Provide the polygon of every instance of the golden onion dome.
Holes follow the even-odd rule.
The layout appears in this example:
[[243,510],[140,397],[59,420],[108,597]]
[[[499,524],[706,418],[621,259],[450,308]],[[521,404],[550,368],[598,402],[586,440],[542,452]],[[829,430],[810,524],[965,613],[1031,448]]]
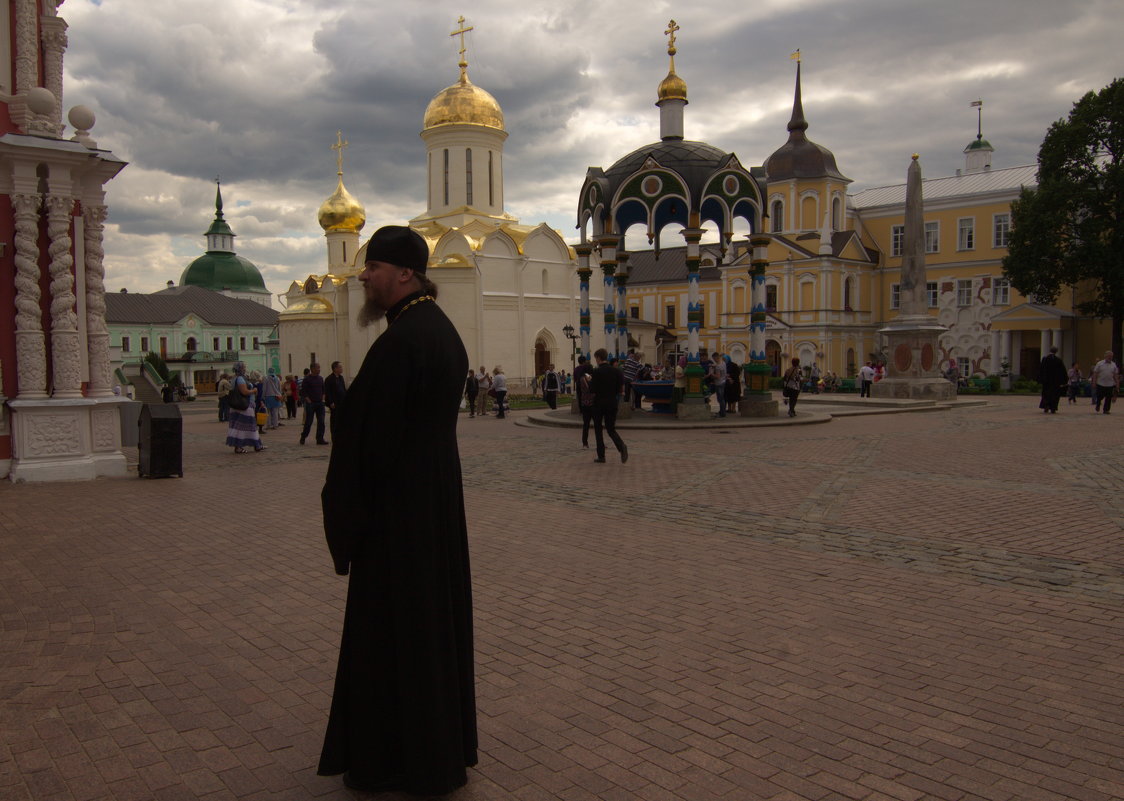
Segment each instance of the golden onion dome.
[[358,233],[363,227],[366,219],[364,206],[347,191],[340,174],[336,190],[320,207],[318,214],[318,222],[326,232],[343,231]]
[[687,86],[685,81],[672,70],[660,83],[658,89],[658,97],[659,101],[673,99],[687,101]]
[[450,124],[474,124],[505,131],[502,109],[493,96],[485,90],[472,84],[468,79],[464,69],[458,82],[442,90],[431,100],[424,115],[423,130]]

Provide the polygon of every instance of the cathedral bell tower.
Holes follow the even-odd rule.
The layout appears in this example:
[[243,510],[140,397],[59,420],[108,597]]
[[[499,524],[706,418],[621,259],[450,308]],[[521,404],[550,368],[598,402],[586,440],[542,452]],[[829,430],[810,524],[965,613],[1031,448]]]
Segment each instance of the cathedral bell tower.
[[415,218],[415,222],[436,221],[445,225],[460,226],[474,219],[489,218],[499,221],[511,221],[504,211],[503,190],[503,145],[508,135],[505,129],[502,109],[491,94],[471,83],[468,77],[464,34],[474,29],[465,25],[461,16],[458,29],[450,35],[460,37],[460,80],[436,94],[426,109],[421,136],[427,147],[428,191],[426,213]]

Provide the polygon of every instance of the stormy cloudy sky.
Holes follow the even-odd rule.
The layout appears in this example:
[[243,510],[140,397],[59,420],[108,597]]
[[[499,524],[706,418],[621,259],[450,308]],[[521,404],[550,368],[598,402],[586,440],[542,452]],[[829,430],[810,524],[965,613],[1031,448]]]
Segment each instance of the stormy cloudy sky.
[[484,0],[67,0],[59,11],[69,24],[64,110],[81,102],[98,115],[91,136],[131,164],[108,185],[107,288],[152,291],[175,279],[204,246],[202,234],[213,216],[214,176],[221,175],[226,211],[239,253],[258,264],[272,293],[282,292],[291,281],[325,269],[325,243],[315,212],[335,187],[335,131],[346,137],[345,183],[368,210],[367,234],[383,223],[401,223],[425,210],[425,150],[418,134],[428,100],[457,79],[457,41],[449,36],[461,14],[476,28],[467,37],[470,79],[496,96],[506,116],[505,177],[506,209],[526,223],[546,222],[571,239],[578,191],[588,165],[606,167],[635,148],[658,139],[657,85],[667,71],[665,28],[670,17],[679,23],[677,70],[690,87],[685,135],[735,153],[746,166],[758,165],[786,140],[794,77],[793,49],[803,53],[803,98],[811,139],[831,149],[855,189],[903,182],[910,155],[919,151],[927,178],[953,174],[976,130],[975,98],[984,99],[984,135],[996,147],[995,168],[1033,163],[1044,132],[1086,91],[1098,90],[1120,74],[1124,4],[1116,0],[716,0],[709,2]]

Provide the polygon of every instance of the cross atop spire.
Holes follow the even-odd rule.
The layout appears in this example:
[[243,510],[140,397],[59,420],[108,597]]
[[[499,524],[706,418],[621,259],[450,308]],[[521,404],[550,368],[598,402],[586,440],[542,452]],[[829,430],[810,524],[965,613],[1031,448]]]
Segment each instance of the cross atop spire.
[[456,36],[460,36],[460,48],[459,53],[460,59],[458,66],[461,71],[461,81],[467,80],[467,69],[468,65],[465,57],[466,51],[464,34],[474,30],[474,26],[464,27],[465,19],[462,14],[458,19],[458,29],[450,33],[451,37]]
[[343,149],[349,146],[349,142],[342,139],[342,132],[337,130],[337,142],[329,147],[337,152],[337,174],[342,177],[343,173],[342,171]]

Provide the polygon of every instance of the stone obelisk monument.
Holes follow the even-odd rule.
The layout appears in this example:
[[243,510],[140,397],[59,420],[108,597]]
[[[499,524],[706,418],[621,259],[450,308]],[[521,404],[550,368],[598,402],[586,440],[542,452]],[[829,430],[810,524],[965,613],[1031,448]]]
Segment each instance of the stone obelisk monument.
[[887,337],[890,356],[886,377],[872,386],[872,397],[879,398],[940,400],[953,399],[956,394],[956,386],[939,374],[938,341],[940,334],[948,330],[928,314],[927,285],[924,256],[924,228],[921,172],[918,155],[914,154],[907,175],[902,266],[900,281],[900,314],[880,331]]

